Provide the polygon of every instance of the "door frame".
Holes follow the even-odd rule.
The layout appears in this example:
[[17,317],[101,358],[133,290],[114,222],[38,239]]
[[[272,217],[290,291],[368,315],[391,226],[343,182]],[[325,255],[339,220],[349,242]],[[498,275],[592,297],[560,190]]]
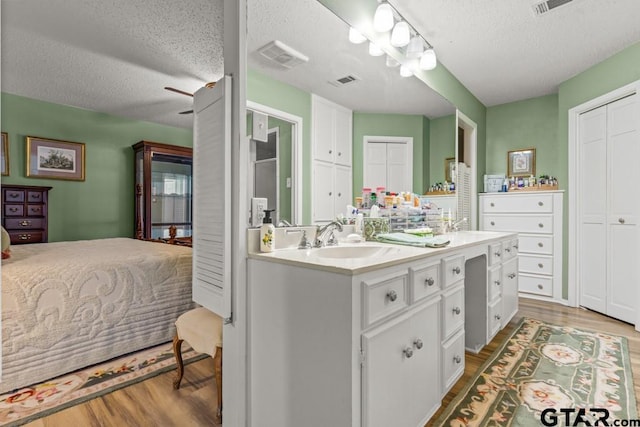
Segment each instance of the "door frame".
[[[580,285],[578,268],[578,222],[580,215],[578,208],[580,200],[581,182],[577,165],[579,161],[579,155],[578,144],[579,132],[578,128],[580,115],[589,111],[633,94],[640,94],[640,80],[631,83],[590,100],[570,109],[568,113],[568,228],[569,235],[568,240],[568,305],[575,307],[579,306]],[[640,331],[640,310],[638,310],[638,321],[636,321],[636,330]],[[640,106],[638,106],[638,121],[640,124]],[[640,292],[638,297],[638,307],[640,307]]]
[[471,119],[458,109],[456,109],[455,145],[456,151],[455,149],[456,168],[459,161],[458,146],[458,127],[462,127],[465,131],[469,132],[469,147],[470,171],[471,181],[470,185],[471,207],[470,230],[478,230],[478,212],[477,169],[477,124]]
[[[366,173],[367,169],[366,165],[367,153],[367,148],[369,143],[387,143],[406,144],[408,149],[409,159],[408,171],[410,179],[411,188],[409,190],[413,192],[414,179],[413,174],[413,137],[376,136],[364,135],[363,140],[362,174],[363,186],[367,179]],[[404,191],[407,189],[398,189],[398,191]],[[417,193],[421,194],[422,190]]]

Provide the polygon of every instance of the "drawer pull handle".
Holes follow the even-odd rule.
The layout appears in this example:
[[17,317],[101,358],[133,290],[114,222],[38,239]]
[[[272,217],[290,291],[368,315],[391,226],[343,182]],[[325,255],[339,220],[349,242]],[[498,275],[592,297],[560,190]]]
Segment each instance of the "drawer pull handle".
[[416,339],[413,344],[414,344],[414,347],[419,350],[423,348],[423,341],[420,339]]
[[538,206],[542,206],[545,204],[541,201],[539,201],[538,204]]
[[14,207],[10,207],[9,210],[11,212],[18,212],[18,208]]
[[492,222],[491,220],[490,225],[495,226],[495,222],[493,220]]
[[460,267],[456,266],[456,267],[452,269],[453,273],[457,275],[461,273],[461,271]]
[[501,252],[497,251],[499,252],[494,252],[494,253],[496,257],[500,257],[501,256]]
[[453,357],[453,359],[454,363],[459,364],[461,363],[462,359],[459,355],[457,355]]
[[620,224],[624,224],[625,223],[625,219],[623,218],[619,218],[618,220]]
[[540,268],[544,268],[544,265],[542,263],[538,263],[538,267]]
[[390,290],[386,295],[388,299],[392,302],[396,301],[398,296],[396,291],[394,290]]
[[30,225],[31,223],[31,221],[24,220],[19,223],[19,225],[20,225],[25,227]]
[[542,242],[539,242],[538,245],[541,249],[544,245]]
[[10,193],[9,196],[11,198],[17,198],[21,195],[18,193]]
[[495,286],[500,286],[501,282],[498,280],[497,280],[493,282],[497,285]]
[[491,207],[495,207],[495,205],[492,201],[490,204]]
[[508,275],[508,278],[513,279],[517,276],[516,275],[515,273],[512,273]]
[[509,253],[511,252],[511,248],[505,248],[504,250]]
[[542,290],[544,288],[542,284],[539,284],[537,285],[538,289]]
[[433,286],[435,282],[435,280],[431,277],[430,277],[425,280],[425,284],[428,286]]
[[518,250],[519,246],[518,248],[518,245],[514,245],[513,248],[516,250]]
[[20,236],[19,234],[19,239],[22,240],[29,240],[31,239],[31,235],[29,234],[21,234]]
[[461,311],[460,307],[456,307],[452,309],[452,312],[456,315],[460,315]]
[[539,228],[544,228],[544,224],[542,223],[540,223],[538,224]]
[[413,349],[409,347],[408,347],[403,350],[403,354],[404,354],[406,358],[411,358],[413,355]]
[[496,314],[495,317],[496,320],[500,320],[501,319],[501,315],[500,314]]
[[30,198],[34,199],[38,199],[42,196],[39,194],[30,194]]

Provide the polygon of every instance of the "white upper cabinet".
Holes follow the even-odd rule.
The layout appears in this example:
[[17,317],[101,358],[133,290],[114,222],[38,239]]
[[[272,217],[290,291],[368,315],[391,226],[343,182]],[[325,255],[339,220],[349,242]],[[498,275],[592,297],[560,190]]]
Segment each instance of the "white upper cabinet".
[[312,94],[312,134],[313,156],[314,159],[347,166],[351,166],[352,162],[352,111],[339,105],[318,96]]

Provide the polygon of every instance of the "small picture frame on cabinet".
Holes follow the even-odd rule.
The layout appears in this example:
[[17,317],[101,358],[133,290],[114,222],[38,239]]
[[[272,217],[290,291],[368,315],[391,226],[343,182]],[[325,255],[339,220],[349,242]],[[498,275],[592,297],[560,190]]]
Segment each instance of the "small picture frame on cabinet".
[[508,160],[508,176],[528,176],[535,175],[535,165],[536,161],[535,156],[535,148],[527,148],[518,150],[508,151],[507,162]]
[[28,136],[26,139],[26,173],[27,177],[83,181],[85,180],[85,144],[81,143],[34,137]]
[[1,176],[9,176],[9,141],[7,132],[2,132],[1,145],[0,161],[1,165]]

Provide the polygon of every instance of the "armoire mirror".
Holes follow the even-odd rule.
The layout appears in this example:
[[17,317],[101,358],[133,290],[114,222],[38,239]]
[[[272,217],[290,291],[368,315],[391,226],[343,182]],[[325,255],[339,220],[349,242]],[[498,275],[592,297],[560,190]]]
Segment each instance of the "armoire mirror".
[[[248,0],[248,63],[250,80],[254,71],[270,79],[298,88],[302,99],[313,93],[354,111],[353,152],[353,194],[357,196],[363,185],[364,164],[363,153],[363,135],[397,137],[420,134],[418,140],[414,137],[412,191],[422,194],[432,183],[445,181],[445,159],[455,156],[456,120],[455,107],[423,82],[414,77],[401,78],[398,67],[386,67],[384,56],[374,57],[369,55],[366,43],[356,45],[348,41],[349,25],[316,0],[302,0],[294,2],[283,0]],[[275,64],[261,55],[258,50],[273,40],[278,40],[309,57],[309,61],[291,69]],[[295,104],[297,100],[283,98],[288,95],[259,101],[274,108],[288,108],[289,113],[297,114],[303,118],[303,145],[309,143],[309,110]],[[297,170],[303,173],[310,164],[309,146],[305,146],[302,164]],[[304,200],[302,218],[308,218],[309,205],[302,193],[298,199]],[[310,181],[306,175],[300,188],[302,192],[309,191]],[[355,80],[347,84],[340,84],[337,80],[350,75]],[[251,86],[247,92],[248,99],[252,100]],[[413,129],[417,123],[421,123],[420,129]],[[414,119],[424,117],[422,121]]]

